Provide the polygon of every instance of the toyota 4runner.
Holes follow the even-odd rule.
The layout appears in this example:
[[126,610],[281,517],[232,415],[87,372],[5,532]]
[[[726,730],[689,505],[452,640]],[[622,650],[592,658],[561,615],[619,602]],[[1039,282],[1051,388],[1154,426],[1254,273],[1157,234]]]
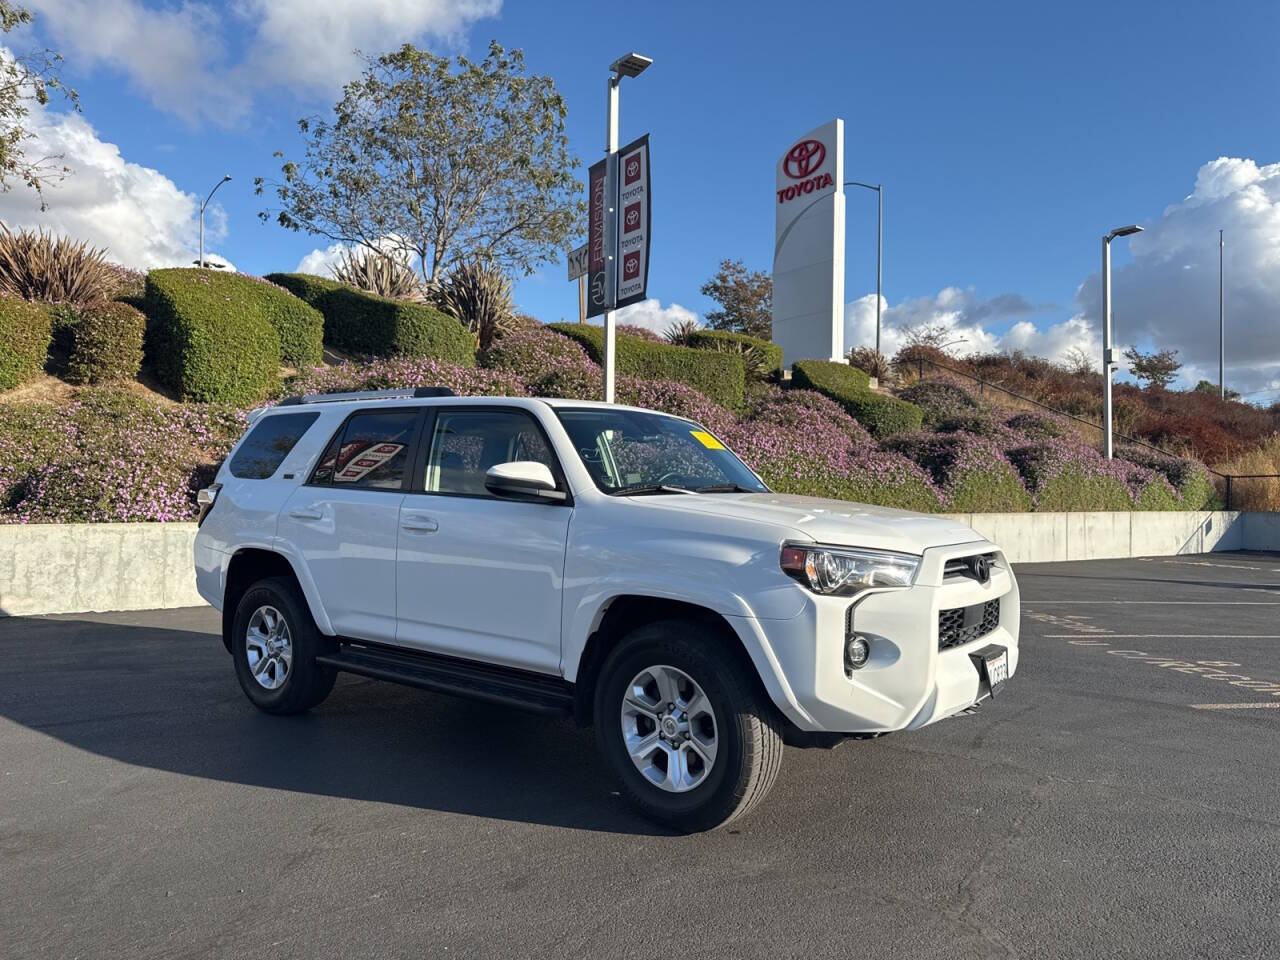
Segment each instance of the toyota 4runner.
[[194,549],[198,590],[222,615],[223,638],[245,696],[258,708],[277,715],[305,711],[326,699],[340,671],[547,712],[564,712],[593,725],[600,751],[628,797],[648,816],[685,831],[713,828],[743,814],[766,794],[779,769],[783,742],[810,746],[922,727],[959,713],[1000,692],[1018,665],[1019,594],[1014,575],[999,548],[953,520],[858,504],[774,493],[709,430],[682,418],[633,407],[566,400],[455,397],[442,387],[294,398],[257,413],[209,487],[199,492],[200,524]]

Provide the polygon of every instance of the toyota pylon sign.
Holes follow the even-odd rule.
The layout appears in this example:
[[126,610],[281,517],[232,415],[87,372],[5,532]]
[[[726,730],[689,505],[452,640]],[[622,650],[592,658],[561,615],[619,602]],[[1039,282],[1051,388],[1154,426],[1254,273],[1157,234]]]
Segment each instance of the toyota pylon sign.
[[[648,134],[619,149],[617,156],[617,194],[612,200],[608,195],[608,167],[606,159],[595,164],[588,170],[588,231],[587,316],[591,317],[646,299],[651,229],[649,150]],[[615,290],[609,290],[607,262],[609,257],[607,220],[611,206],[616,217],[616,248]]]
[[622,307],[646,299],[650,230],[650,188],[648,134],[618,150],[618,247],[617,294],[616,307]]
[[799,359],[842,359],[844,351],[844,254],[843,121],[838,118],[795,139],[784,149],[776,165],[774,205],[776,230],[773,272],[773,340],[783,348],[785,365]]

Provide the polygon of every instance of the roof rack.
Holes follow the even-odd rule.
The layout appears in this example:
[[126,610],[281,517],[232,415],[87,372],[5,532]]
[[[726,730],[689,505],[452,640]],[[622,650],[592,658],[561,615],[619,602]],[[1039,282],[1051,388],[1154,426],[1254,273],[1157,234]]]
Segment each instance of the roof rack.
[[294,396],[281,400],[278,406],[288,406],[318,403],[400,398],[454,397],[455,393],[450,388],[439,386],[419,387],[333,393],[322,393]]

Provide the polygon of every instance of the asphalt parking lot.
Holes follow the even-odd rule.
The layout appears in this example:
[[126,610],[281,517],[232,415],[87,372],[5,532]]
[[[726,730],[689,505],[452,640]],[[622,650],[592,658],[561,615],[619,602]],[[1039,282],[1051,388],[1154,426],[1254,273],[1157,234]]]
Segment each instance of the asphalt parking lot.
[[0,957],[16,958],[499,957],[1183,958],[1280,956],[1280,555],[1212,555],[1019,567],[1024,602],[1023,663],[1005,695],[976,713],[909,734],[822,751],[788,751],[778,784],[761,810],[724,833],[674,837],[638,818],[612,790],[587,732],[566,723],[346,676],[313,714],[285,719],[257,714],[240,694],[211,609],[0,620]]

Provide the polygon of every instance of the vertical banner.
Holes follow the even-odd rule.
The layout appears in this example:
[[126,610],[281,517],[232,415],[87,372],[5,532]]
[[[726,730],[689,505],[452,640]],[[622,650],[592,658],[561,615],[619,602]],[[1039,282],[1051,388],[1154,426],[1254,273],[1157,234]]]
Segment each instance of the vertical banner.
[[786,366],[798,359],[841,360],[844,354],[844,262],[845,200],[843,190],[843,121],[837,118],[791,142],[777,161],[775,172],[775,250],[773,268],[773,341],[782,347]]
[[607,160],[601,160],[589,168],[588,175],[589,217],[587,251],[587,302],[586,317],[601,316],[608,308],[608,298],[606,294],[606,184]]
[[649,139],[647,134],[619,150],[617,207],[618,213],[617,235],[618,239],[617,306],[622,307],[646,299],[651,229],[650,216],[651,207]]

